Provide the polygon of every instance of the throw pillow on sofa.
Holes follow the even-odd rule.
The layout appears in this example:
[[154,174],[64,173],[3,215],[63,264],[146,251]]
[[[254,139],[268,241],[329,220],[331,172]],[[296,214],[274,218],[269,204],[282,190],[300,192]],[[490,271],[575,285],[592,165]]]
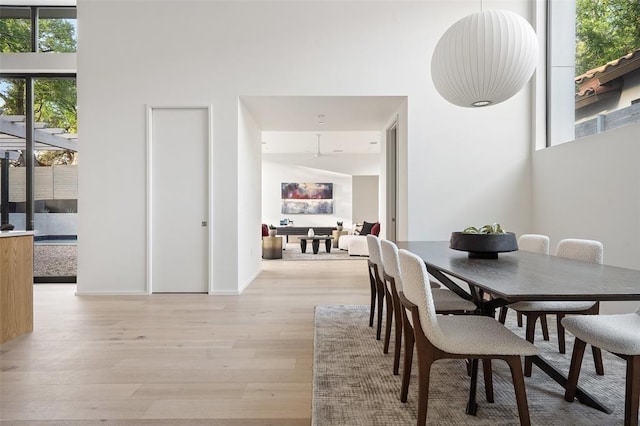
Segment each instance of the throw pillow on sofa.
[[370,223],[365,221],[363,224],[362,229],[359,235],[361,235],[365,236],[371,234],[373,226],[376,224],[374,223]]
[[371,233],[372,235],[379,236],[380,230],[380,223],[378,222],[376,222],[372,228]]

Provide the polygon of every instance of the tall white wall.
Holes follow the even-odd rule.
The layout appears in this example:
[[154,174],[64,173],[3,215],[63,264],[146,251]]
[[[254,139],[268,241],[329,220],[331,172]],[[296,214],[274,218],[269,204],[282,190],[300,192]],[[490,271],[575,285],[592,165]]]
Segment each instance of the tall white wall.
[[[474,110],[451,106],[438,95],[430,79],[430,58],[437,40],[453,22],[478,9],[478,1],[380,2],[206,2],[164,1],[125,2],[78,0],[79,44],[77,57],[80,149],[79,184],[79,227],[78,292],[139,292],[145,288],[145,104],[213,104],[213,196],[216,222],[223,224],[215,236],[212,261],[217,280],[213,290],[234,291],[242,287],[238,257],[249,253],[255,242],[240,235],[239,161],[245,150],[238,147],[238,98],[242,96],[345,96],[388,95],[407,96],[406,162],[402,166],[406,175],[399,238],[446,239],[452,230],[497,221],[518,233],[531,228],[530,156],[531,130],[531,97],[527,88],[503,104]],[[531,0],[485,3],[486,8],[495,4],[530,18]],[[188,156],[176,140],[176,159],[188,165]],[[260,168],[260,158],[248,158],[242,169]]]
[[[237,216],[238,230],[238,282],[240,291],[246,287],[255,277],[260,269],[261,259],[261,231],[260,227],[261,213],[261,182],[262,178],[261,161],[261,130],[258,124],[243,103],[239,101],[238,108],[238,177],[237,182],[238,204]],[[237,289],[224,289],[234,293]]]
[[[463,230],[466,226],[500,222],[507,231],[522,232],[531,226],[531,213],[530,152],[532,129],[532,102],[528,85],[508,101],[491,107],[476,109],[456,107],[444,101],[434,89],[429,70],[422,70],[424,77],[414,82],[414,96],[409,96],[407,108],[407,134],[406,159],[406,199],[401,196],[407,207],[408,224],[404,235],[404,224],[399,224],[398,239],[429,240],[448,240],[452,231]],[[467,14],[478,11],[478,3],[448,2],[435,9],[429,2],[429,32],[412,39],[428,40],[425,47],[426,60],[421,56],[415,66],[428,65],[433,51],[433,43],[456,20]],[[510,10],[529,19],[533,9],[527,2],[484,2],[484,8],[498,7]],[[415,14],[415,20],[424,22],[425,14]],[[425,96],[417,95],[416,91],[423,92]]]
[[[352,177],[347,174],[338,173],[320,169],[265,160],[263,161],[262,180],[262,223],[272,224],[278,227],[280,219],[286,218],[294,221],[294,226],[310,227],[315,226],[336,226],[336,221],[343,221],[346,227],[351,223],[352,211]],[[333,183],[334,210],[333,214],[281,214],[281,186],[283,182],[303,182]]]
[[[538,151],[533,156],[533,187],[534,225],[532,231],[550,235],[552,251],[559,240],[566,238],[596,239],[604,244],[604,263],[611,265],[636,269],[640,269],[640,169],[637,164],[640,157],[640,145],[638,139],[640,124],[635,124]],[[624,305],[618,304],[614,307],[605,303],[602,310],[632,310],[638,303],[634,302]]]

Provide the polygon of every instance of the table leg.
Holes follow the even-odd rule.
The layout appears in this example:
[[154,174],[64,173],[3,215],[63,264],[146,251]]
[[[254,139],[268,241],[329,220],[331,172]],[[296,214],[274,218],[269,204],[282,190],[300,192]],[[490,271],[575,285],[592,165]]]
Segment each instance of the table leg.
[[[533,363],[540,368],[545,373],[564,388],[566,389],[567,383],[567,378],[561,373],[553,367],[545,360],[538,355],[531,357]],[[576,397],[581,403],[611,415],[613,410],[604,405],[584,390],[578,387],[576,391]]]
[[302,253],[306,253],[306,251],[307,241],[304,239],[300,239],[300,243],[301,251]]
[[314,239],[312,242],[313,252],[314,254],[318,254],[319,250],[320,239]]
[[325,242],[326,252],[329,253],[331,252],[332,244],[332,239],[326,239]]
[[436,278],[440,282],[448,288],[459,296],[465,299],[469,300],[473,300],[473,296],[461,288],[454,282],[445,275],[439,270],[427,267],[428,272]]

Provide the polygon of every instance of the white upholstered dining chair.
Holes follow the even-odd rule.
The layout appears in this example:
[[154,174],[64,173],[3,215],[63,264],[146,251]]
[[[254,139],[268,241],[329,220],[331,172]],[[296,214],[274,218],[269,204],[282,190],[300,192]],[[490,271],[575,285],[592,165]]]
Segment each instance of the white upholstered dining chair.
[[419,373],[418,426],[426,425],[429,391],[429,381],[431,366],[435,361],[446,358],[463,359],[501,359],[507,362],[511,371],[521,425],[530,425],[530,421],[521,361],[521,356],[532,356],[538,353],[536,347],[513,333],[493,318],[479,315],[436,315],[434,301],[424,261],[414,254],[406,250],[399,250],[400,271],[403,289],[399,296],[405,312],[405,317],[411,315],[417,352]]
[[522,234],[518,240],[518,246],[519,250],[523,250],[536,253],[547,254],[548,256],[549,252],[550,240],[548,236],[539,234]]
[[[540,234],[522,234],[518,239],[518,249],[520,250],[548,255],[549,254],[550,240],[548,236]],[[544,340],[549,340],[548,328],[545,314],[540,317],[543,336]],[[500,308],[499,321],[504,324],[505,322],[508,309],[508,306],[504,306]],[[518,312],[517,315],[517,323],[519,327],[522,327],[522,313]]]
[[[380,240],[384,269],[383,276],[385,284],[386,298],[386,322],[384,346],[384,354],[388,353],[392,323],[395,319],[395,341],[393,371],[394,376],[399,374],[399,366],[402,338],[402,314],[398,294],[402,289],[398,253],[398,249],[395,243],[383,239]],[[462,314],[476,311],[477,307],[471,300],[467,300],[447,289],[436,287],[430,283],[432,291],[436,312],[440,314]],[[410,369],[402,374],[407,375],[410,377]],[[412,347],[405,350],[414,351]]]
[[[518,302],[508,306],[522,314],[526,317],[526,339],[533,344],[534,338],[535,324],[537,319],[548,314],[555,314],[557,318],[557,328],[559,352],[565,354],[565,335],[564,328],[561,323],[563,317],[568,314],[597,315],[599,311],[599,303],[591,301],[575,301],[567,302],[545,301],[530,301],[526,302]],[[564,239],[559,242],[556,251],[556,256],[586,262],[602,264],[603,260],[603,247],[601,243],[593,240],[577,239]],[[600,349],[592,345],[592,350],[597,374],[603,375],[604,371]],[[531,376],[532,364],[531,360],[525,360],[525,376]]]
[[640,391],[640,307],[635,313],[612,315],[588,315],[570,316],[562,319],[562,324],[566,330],[575,336],[574,346],[565,395],[565,400],[570,402],[574,400],[584,352],[586,344],[603,349],[625,359],[627,363],[625,401],[625,426],[638,426]]
[[368,265],[371,290],[370,326],[373,327],[373,320],[377,301],[377,316],[376,339],[381,340],[382,314],[385,292],[383,280],[383,273],[384,269],[383,260],[379,238],[373,235],[369,234],[366,238],[369,254]]

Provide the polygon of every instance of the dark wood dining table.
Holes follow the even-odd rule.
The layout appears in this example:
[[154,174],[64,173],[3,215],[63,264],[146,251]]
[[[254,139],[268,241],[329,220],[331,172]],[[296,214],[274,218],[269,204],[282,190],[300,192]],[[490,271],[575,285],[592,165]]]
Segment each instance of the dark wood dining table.
[[[474,301],[479,307],[480,314],[495,316],[495,309],[510,303],[521,301],[627,301],[640,300],[640,270],[629,269],[606,265],[588,263],[560,257],[521,251],[500,253],[497,259],[485,259],[469,258],[466,252],[449,249],[449,241],[397,241],[398,248],[410,251],[423,259],[429,273],[450,289],[463,297]],[[533,363],[562,386],[566,388],[567,378],[539,355],[532,358]],[[608,413],[613,412],[583,389],[579,388],[576,396],[582,403]],[[472,414],[476,412],[475,392],[477,377],[477,361],[474,361],[467,413]],[[463,288],[452,277],[468,284],[468,289]]]

